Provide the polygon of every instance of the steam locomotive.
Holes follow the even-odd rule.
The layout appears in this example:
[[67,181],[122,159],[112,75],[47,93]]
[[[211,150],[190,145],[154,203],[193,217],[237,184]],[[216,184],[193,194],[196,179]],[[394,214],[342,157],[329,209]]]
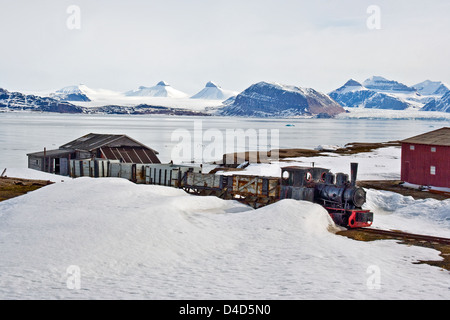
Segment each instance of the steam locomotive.
[[368,210],[363,210],[362,206],[366,201],[366,192],[361,188],[356,186],[358,163],[351,163],[351,181],[347,174],[339,173],[335,175],[328,169],[316,167],[304,167],[292,166],[282,168],[282,178],[257,176],[204,174],[188,170],[178,182],[178,187],[190,193],[201,195],[214,195],[226,199],[234,199],[250,205],[256,208],[273,203],[282,199],[292,199],[308,201],[320,204],[327,210],[336,224],[348,228],[370,227],[373,221],[373,213]]
[[281,199],[289,198],[314,202],[322,205],[329,213],[336,224],[349,228],[370,227],[373,221],[373,213],[368,210],[362,210],[362,207],[366,201],[366,194],[364,190],[356,185],[358,167],[358,163],[351,163],[351,181],[349,181],[349,175],[342,173],[338,173],[335,175],[329,171],[329,169],[309,167],[286,167],[282,169],[280,200]]

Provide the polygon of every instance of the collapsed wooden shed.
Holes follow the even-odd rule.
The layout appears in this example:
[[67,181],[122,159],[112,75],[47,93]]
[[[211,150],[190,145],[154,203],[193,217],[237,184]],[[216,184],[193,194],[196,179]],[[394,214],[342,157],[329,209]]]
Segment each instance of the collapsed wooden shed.
[[43,151],[27,154],[28,158],[28,168],[66,176],[70,174],[70,160],[81,160],[94,159],[113,160],[122,163],[149,164],[161,163],[157,156],[158,152],[131,138],[125,135],[119,135],[90,133],[65,144],[54,150],[48,150],[44,149]]

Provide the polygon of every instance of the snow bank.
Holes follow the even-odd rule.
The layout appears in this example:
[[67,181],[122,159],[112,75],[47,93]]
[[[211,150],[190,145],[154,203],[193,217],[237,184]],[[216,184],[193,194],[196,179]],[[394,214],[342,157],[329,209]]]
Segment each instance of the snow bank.
[[56,182],[61,182],[69,180],[71,180],[71,178],[63,176],[52,174],[31,169],[23,168],[7,168],[6,173],[5,171],[5,176],[13,178],[20,178],[25,179],[40,180]]
[[[15,298],[52,299],[62,298],[139,299],[336,299],[394,299],[417,298],[420,291],[420,299],[448,299],[448,273],[432,266],[411,264],[418,260],[439,259],[436,250],[398,245],[394,241],[360,242],[336,235],[332,232],[333,224],[325,210],[320,205],[292,200],[284,200],[270,206],[255,210],[234,201],[227,201],[212,197],[198,197],[189,195],[181,190],[159,186],[137,185],[122,179],[108,178],[98,179],[81,178],[51,185],[21,197],[0,203],[0,298],[7,299]],[[80,290],[70,290],[66,285],[72,274],[67,272],[70,265],[80,269]],[[377,286],[373,287],[373,269],[377,272]]]
[[375,215],[373,227],[380,227],[386,229],[398,229],[413,233],[426,234],[445,237],[450,237],[450,199],[443,201],[436,200],[431,198],[416,200],[409,196],[403,196],[393,192],[368,189],[367,192],[367,202],[364,207],[374,212]]

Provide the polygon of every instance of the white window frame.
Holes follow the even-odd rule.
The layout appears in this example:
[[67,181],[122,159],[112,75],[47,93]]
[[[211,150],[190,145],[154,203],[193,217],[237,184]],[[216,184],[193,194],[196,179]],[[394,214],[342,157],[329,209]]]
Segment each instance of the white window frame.
[[430,166],[430,175],[436,175],[436,167],[434,166]]
[[436,147],[431,147],[431,152],[436,152]]
[[410,150],[415,150],[415,146],[414,145],[410,145]]

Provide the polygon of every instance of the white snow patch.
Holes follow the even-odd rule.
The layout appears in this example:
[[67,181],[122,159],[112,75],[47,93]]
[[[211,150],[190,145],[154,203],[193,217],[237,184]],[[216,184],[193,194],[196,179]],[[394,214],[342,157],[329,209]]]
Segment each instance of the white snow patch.
[[392,192],[368,189],[367,192],[367,201],[363,208],[373,211],[375,216],[374,220],[373,227],[387,229],[400,229],[407,232],[422,234],[427,234],[435,236],[450,237],[450,199],[443,201],[436,200],[431,198],[416,200],[409,196],[405,196]]
[[[320,205],[292,200],[284,200],[270,206],[255,210],[234,201],[227,201],[212,197],[200,197],[188,195],[182,190],[159,186],[137,185],[123,179],[111,178],[94,179],[80,178],[48,186],[23,196],[0,203],[0,245],[2,256],[0,263],[0,297],[4,299],[93,299],[335,299],[403,299],[448,299],[448,272],[426,265],[412,263],[421,260],[440,259],[437,251],[425,248],[404,246],[392,241],[360,242],[336,235],[329,228],[334,226],[326,211]],[[80,268],[80,290],[67,289],[68,276],[67,268],[74,265]],[[380,271],[379,289],[373,289],[370,282],[373,268]],[[403,206],[403,201],[397,201],[397,206]]]
[[4,175],[7,177],[16,178],[29,179],[36,180],[40,180],[56,182],[63,182],[71,179],[70,177],[62,176],[48,173],[31,169],[23,168],[7,168]]

